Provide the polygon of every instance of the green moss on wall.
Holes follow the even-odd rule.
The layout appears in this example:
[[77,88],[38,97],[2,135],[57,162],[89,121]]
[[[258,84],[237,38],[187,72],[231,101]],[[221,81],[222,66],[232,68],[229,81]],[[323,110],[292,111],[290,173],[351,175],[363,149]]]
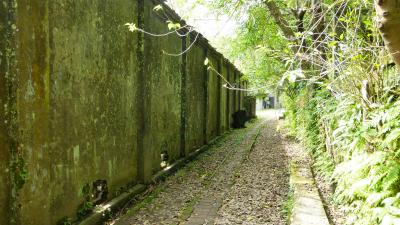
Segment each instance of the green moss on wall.
[[[227,130],[230,116],[228,108],[234,103],[234,96],[221,89],[218,76],[207,72],[204,62],[209,46],[203,41],[198,41],[185,56],[168,56],[162,52],[181,53],[183,40],[175,34],[161,39],[131,32],[123,25],[128,22],[144,25],[147,30],[154,33],[164,33],[168,31],[164,18],[157,15],[153,10],[156,3],[152,1],[141,1],[120,0],[116,1],[30,0],[14,0],[0,5],[0,37],[6,42],[0,42],[0,162],[0,201],[11,207],[0,207],[0,224],[48,225],[60,222],[68,223],[76,218],[77,211],[82,212],[89,208],[86,194],[82,192],[82,187],[99,179],[108,181],[109,200],[140,181],[148,181],[151,176],[160,170],[161,152],[168,151],[170,163],[184,155],[200,147],[218,135],[219,130]],[[221,60],[219,55],[212,55],[211,62],[217,66]],[[234,74],[232,69],[225,68],[225,75]],[[194,41],[193,36],[186,41]]]

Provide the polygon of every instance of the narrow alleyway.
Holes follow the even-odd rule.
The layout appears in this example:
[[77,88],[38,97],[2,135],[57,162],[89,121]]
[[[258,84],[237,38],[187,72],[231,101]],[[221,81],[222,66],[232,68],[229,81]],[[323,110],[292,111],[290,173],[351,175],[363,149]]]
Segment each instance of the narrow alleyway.
[[136,203],[122,214],[114,223],[118,225],[145,224],[259,224],[269,224],[273,225],[286,224],[287,219],[283,212],[284,205],[289,191],[289,180],[288,159],[280,136],[276,131],[276,115],[274,111],[260,113],[257,120],[247,124],[247,128],[233,131],[225,136],[205,153],[170,177],[164,182],[154,187],[151,193]]

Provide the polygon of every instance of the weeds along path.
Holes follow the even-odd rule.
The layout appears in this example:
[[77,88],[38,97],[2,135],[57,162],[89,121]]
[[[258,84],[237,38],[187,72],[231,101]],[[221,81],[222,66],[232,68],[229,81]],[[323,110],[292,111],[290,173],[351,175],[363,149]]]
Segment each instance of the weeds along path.
[[262,114],[258,120],[247,124],[247,128],[233,131],[221,139],[206,152],[160,184],[155,187],[150,194],[144,196],[115,221],[116,225],[147,224],[250,224],[284,224],[286,220],[282,214],[282,205],[285,201],[288,190],[289,177],[286,156],[280,145],[279,137],[275,131],[275,123],[272,118],[273,111]]

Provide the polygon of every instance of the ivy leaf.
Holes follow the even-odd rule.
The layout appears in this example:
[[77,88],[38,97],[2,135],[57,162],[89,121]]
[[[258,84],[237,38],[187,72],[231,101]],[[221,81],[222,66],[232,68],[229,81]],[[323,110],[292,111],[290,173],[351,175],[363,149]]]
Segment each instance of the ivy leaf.
[[176,30],[181,28],[181,27],[180,23],[173,23],[173,22],[168,20],[168,22],[167,20],[169,30]]
[[133,32],[134,31],[138,30],[137,26],[135,25],[137,24],[130,23],[126,23],[125,26],[128,26],[129,31]]
[[204,62],[204,66],[205,64],[207,66],[209,63],[209,58],[208,60],[207,56]]
[[156,6],[152,9],[155,11],[158,11],[163,10],[162,4],[161,6],[160,4]]

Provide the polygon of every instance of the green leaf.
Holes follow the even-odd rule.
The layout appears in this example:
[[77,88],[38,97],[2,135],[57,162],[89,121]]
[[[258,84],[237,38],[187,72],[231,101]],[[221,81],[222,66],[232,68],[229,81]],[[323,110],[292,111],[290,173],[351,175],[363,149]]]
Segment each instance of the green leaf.
[[209,63],[209,60],[206,56],[204,63],[205,66],[206,64],[206,67]]
[[158,4],[160,5],[156,5],[153,9],[154,11],[158,11],[163,10],[163,9],[162,5]]
[[400,137],[400,128],[396,128],[387,135],[382,144],[382,146],[386,147],[390,145],[390,143],[391,143],[396,140]]
[[136,24],[130,23],[126,23],[125,26],[128,26],[129,31],[133,32],[134,31],[138,30],[138,27],[137,29]]
[[181,27],[180,23],[173,23],[173,22],[168,20],[167,22],[169,30],[176,30],[181,28]]

